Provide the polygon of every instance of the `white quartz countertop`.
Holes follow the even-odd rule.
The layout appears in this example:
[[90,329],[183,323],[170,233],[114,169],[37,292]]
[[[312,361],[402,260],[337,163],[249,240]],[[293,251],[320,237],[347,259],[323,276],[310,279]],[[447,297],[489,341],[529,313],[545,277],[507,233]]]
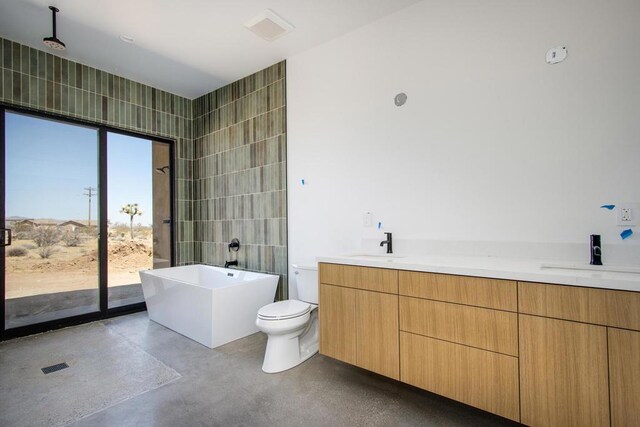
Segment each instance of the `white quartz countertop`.
[[[436,256],[432,255],[413,257],[400,254],[387,257],[383,255],[352,254],[324,257],[317,257],[318,262],[372,267],[459,275],[559,284],[631,291],[640,291],[640,268],[636,266],[627,266],[619,268],[630,272],[608,271],[606,269],[615,269],[617,266],[604,266],[600,267],[568,262],[564,263],[552,260],[534,260],[487,257],[452,256]],[[562,267],[555,268],[544,267],[550,265]],[[586,268],[597,268],[590,271]],[[582,267],[586,269],[576,269]]]

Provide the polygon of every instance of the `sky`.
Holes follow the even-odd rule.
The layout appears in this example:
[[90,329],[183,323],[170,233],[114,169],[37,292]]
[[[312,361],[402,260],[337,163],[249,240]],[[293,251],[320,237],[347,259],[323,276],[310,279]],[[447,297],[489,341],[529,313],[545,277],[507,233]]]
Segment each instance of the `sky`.
[[[6,112],[5,124],[6,203],[5,208],[6,217],[17,216],[37,219],[78,220],[87,220],[89,212],[89,198],[82,193],[87,193],[86,187],[98,188],[98,133],[97,129]],[[112,223],[121,222],[128,224],[129,216],[119,212],[122,206],[129,203],[138,203],[143,212],[143,216],[135,216],[134,224],[150,225],[152,221],[152,141],[108,132],[107,144],[108,202],[108,218]],[[91,222],[96,225],[98,210],[98,196],[94,195],[91,202]]]

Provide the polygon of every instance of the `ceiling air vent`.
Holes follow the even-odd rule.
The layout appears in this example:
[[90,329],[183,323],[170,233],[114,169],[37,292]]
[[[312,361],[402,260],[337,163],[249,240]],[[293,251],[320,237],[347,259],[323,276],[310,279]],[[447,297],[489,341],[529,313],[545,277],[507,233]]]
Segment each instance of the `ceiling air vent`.
[[292,31],[295,27],[283,19],[270,9],[266,9],[265,11],[245,23],[244,26],[257,35],[267,41],[272,41]]

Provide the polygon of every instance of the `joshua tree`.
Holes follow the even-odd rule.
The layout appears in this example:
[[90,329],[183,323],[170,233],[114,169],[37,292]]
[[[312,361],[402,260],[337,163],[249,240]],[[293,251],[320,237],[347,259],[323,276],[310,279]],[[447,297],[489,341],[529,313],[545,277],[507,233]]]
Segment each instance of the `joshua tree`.
[[138,215],[142,215],[142,211],[139,208],[137,203],[133,204],[129,204],[122,206],[120,212],[126,214],[130,216],[130,234],[132,240],[134,236],[133,233],[133,221],[135,216]]

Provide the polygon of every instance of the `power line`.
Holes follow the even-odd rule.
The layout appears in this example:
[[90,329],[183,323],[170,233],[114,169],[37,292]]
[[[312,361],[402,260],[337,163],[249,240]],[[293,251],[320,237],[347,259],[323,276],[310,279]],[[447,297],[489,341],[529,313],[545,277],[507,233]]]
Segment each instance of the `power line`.
[[83,189],[87,191],[82,195],[88,196],[89,207],[88,214],[88,223],[87,227],[91,227],[91,203],[92,197],[96,195],[97,193],[97,189],[90,186],[91,187],[86,187]]

